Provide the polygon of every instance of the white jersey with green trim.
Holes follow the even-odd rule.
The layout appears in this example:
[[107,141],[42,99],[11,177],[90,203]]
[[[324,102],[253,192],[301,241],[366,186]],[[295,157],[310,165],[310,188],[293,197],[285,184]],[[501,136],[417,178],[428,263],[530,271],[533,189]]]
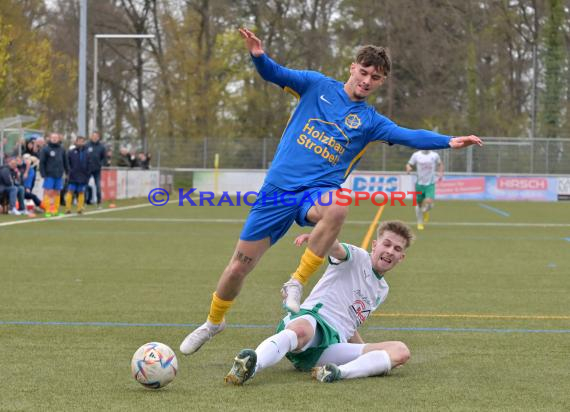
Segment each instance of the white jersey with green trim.
[[354,334],[359,326],[363,324],[371,313],[377,309],[380,304],[384,302],[389,291],[389,287],[383,276],[379,275],[373,270],[370,255],[366,250],[349,244],[341,244],[347,251],[347,258],[344,262],[329,257],[329,265],[325,273],[302,304],[301,308],[309,310],[319,306],[318,313],[325,321],[339,333],[341,342],[347,342]]
[[430,185],[436,183],[436,173],[437,167],[441,162],[439,154],[433,151],[415,151],[408,162],[411,165],[416,167],[417,175],[417,184],[422,185]]

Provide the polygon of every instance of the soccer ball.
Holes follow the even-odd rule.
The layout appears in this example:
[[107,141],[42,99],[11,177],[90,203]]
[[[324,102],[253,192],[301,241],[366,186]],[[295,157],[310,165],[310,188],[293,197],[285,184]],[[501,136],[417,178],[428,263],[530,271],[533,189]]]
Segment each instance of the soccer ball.
[[178,366],[176,355],[170,347],[164,344],[157,342],[151,342],[143,345],[137,350],[133,356],[131,363],[131,371],[134,378],[141,384],[147,388],[156,389],[163,387],[170,383],[175,377],[177,372]]

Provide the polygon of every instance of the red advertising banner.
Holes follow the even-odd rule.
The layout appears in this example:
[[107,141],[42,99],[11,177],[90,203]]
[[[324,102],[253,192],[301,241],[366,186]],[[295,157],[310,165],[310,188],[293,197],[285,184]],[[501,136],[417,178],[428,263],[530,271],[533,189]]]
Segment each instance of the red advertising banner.
[[485,177],[475,177],[473,178],[459,178],[445,179],[437,183],[436,184],[436,196],[445,195],[475,194],[476,193],[483,194],[485,191]]
[[501,190],[507,190],[526,191],[530,190],[535,191],[541,191],[548,190],[549,186],[547,178],[531,177],[499,177],[497,180],[497,188]]
[[101,186],[102,196],[103,200],[112,200],[116,199],[117,195],[117,170],[102,170],[101,175]]

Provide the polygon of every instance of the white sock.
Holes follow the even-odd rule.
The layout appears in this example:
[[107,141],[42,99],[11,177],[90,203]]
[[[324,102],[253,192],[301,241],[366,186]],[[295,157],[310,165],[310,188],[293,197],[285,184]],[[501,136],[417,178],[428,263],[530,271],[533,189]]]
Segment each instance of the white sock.
[[418,225],[419,224],[423,224],[423,214],[422,210],[419,206],[415,206],[416,216]]
[[219,328],[221,324],[215,324],[207,320],[205,324],[209,330],[215,330]]
[[290,352],[296,349],[298,342],[297,336],[295,332],[289,329],[286,329],[264,340],[256,349],[257,358],[256,373],[260,372],[263,369],[274,365],[280,361],[284,357],[286,353]]
[[339,367],[342,379],[348,379],[382,375],[391,370],[391,363],[390,358],[387,352],[383,350],[376,350],[364,354],[354,360]]

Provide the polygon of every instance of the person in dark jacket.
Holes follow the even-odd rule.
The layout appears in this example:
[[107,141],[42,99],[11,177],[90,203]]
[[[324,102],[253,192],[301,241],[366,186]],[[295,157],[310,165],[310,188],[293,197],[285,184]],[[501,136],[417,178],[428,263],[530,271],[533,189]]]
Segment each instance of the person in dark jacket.
[[95,131],[90,135],[90,140],[87,144],[87,149],[89,173],[89,180],[92,176],[95,183],[97,198],[97,208],[100,208],[101,200],[101,167],[106,164],[106,148],[100,141],[100,133]]
[[119,152],[119,156],[117,164],[118,167],[132,167],[131,163],[130,156],[128,149],[125,147],[121,147]]
[[60,145],[61,137],[58,133],[51,133],[49,136],[49,143],[40,151],[40,172],[44,180],[43,186],[44,192],[44,202],[46,210],[45,216],[48,217],[59,214],[60,197],[60,193],[63,188],[64,178],[64,173],[69,173],[69,166],[67,157],[64,148]]
[[20,156],[16,156],[11,158],[8,163],[12,176],[14,184],[17,190],[17,208],[21,215],[26,213],[25,204],[25,198],[24,194],[25,192],[23,184],[23,170],[25,170],[25,166]]
[[89,179],[88,158],[85,145],[85,136],[78,136],[76,139],[74,148],[69,150],[67,155],[69,164],[69,182],[65,200],[66,204],[66,214],[70,214],[72,206],[74,193],[77,193],[77,213],[82,214],[84,210],[85,196],[85,189]]
[[150,153],[146,153],[142,152],[138,154],[138,166],[142,169],[147,171],[150,167],[150,163],[151,157]]
[[9,213],[15,215],[19,215],[21,214],[16,208],[17,188],[14,183],[10,165],[9,165],[13,160],[9,158],[8,164],[0,167],[0,199],[7,195],[9,200]]

